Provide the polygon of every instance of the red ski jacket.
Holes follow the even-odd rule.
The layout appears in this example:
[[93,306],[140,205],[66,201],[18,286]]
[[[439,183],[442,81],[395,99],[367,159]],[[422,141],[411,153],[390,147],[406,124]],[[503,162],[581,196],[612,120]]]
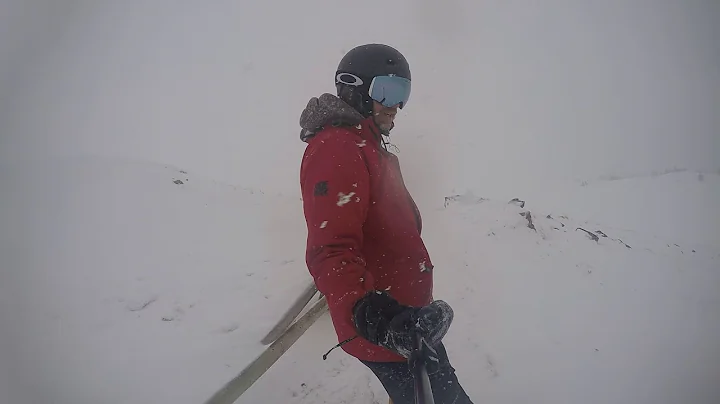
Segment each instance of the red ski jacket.
[[406,361],[402,357],[389,350],[371,343],[357,334],[352,317],[352,307],[370,290],[385,290],[401,304],[416,307],[427,305],[432,301],[433,266],[421,237],[422,222],[419,210],[404,184],[397,157],[381,147],[379,130],[370,117],[356,126],[327,126],[308,140],[302,163],[300,176],[304,211],[308,231],[306,257],[307,266],[318,288],[327,298],[330,313],[339,342],[358,336],[342,346],[347,353],[361,360],[381,362]]

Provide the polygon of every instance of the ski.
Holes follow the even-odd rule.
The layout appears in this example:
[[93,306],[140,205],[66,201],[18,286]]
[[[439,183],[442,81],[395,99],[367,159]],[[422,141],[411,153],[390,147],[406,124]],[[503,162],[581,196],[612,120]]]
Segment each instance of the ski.
[[297,298],[291,307],[287,310],[283,316],[261,341],[264,346],[272,343],[280,337],[287,329],[302,311],[306,307],[318,290],[314,282],[314,281],[309,284]]
[[314,322],[326,312],[328,308],[326,298],[323,297],[313,304],[310,309],[293,324],[272,343],[265,351],[246,367],[234,378],[228,382],[210,398],[204,404],[232,404],[278,360],[305,332]]

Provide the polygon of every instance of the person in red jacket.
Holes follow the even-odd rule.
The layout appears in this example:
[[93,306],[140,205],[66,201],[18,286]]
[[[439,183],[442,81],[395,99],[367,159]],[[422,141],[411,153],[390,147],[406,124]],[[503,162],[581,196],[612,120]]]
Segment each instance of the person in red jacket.
[[418,208],[405,186],[397,157],[389,151],[383,137],[390,134],[398,109],[406,106],[410,95],[411,79],[409,64],[402,54],[390,46],[379,44],[367,44],[352,49],[340,60],[335,79],[337,95],[326,93],[309,101],[300,118],[301,138],[307,144],[301,165],[300,179],[304,212],[308,230],[306,263],[319,291],[326,296],[332,320],[341,346],[349,354],[357,358],[374,372],[395,404],[414,403],[414,383],[407,361],[419,335],[432,346],[429,372],[436,403],[472,403],[458,382],[441,340],[447,332],[454,314],[448,304],[432,297],[434,267],[421,237],[422,221]]

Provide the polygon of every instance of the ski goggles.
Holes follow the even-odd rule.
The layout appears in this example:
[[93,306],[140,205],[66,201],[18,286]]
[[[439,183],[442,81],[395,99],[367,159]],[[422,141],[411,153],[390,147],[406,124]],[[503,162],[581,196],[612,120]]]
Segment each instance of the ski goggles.
[[369,95],[372,99],[386,107],[392,107],[399,104],[401,109],[408,103],[411,90],[411,82],[409,79],[397,76],[375,76],[370,84],[369,91]]
[[[370,98],[386,107],[392,107],[399,104],[402,109],[408,102],[411,90],[411,80],[398,76],[389,76],[377,76],[373,78],[368,87],[368,94]],[[361,78],[353,74],[341,72],[336,77],[336,83],[340,83],[361,88],[365,83]]]

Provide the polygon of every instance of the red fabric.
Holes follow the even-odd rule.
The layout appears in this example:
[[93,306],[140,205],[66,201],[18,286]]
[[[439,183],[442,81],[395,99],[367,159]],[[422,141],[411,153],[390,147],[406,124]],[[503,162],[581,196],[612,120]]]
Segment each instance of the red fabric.
[[[385,290],[402,304],[416,307],[430,304],[432,297],[432,264],[420,235],[422,224],[419,212],[404,184],[396,156],[382,149],[378,140],[378,130],[370,118],[355,127],[327,127],[310,139],[302,161],[300,177],[305,216],[308,230],[306,262],[318,288],[327,297],[330,313],[340,342],[357,335],[352,319],[352,307],[370,290]],[[363,360],[384,362],[406,360],[400,356],[359,337],[343,345],[343,349],[349,354]]]

